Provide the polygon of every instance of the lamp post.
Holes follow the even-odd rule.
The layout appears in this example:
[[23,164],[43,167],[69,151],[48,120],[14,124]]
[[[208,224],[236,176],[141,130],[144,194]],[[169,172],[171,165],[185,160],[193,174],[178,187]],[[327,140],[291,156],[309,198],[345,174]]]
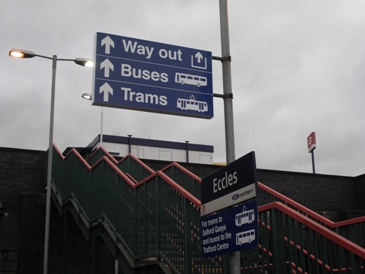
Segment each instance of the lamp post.
[[[102,145],[103,139],[103,107],[101,107],[101,114],[100,131],[100,146]],[[87,100],[92,100],[92,95],[87,93],[83,93],[82,95],[82,99],[83,98]]]
[[46,274],[48,273],[48,256],[50,220],[51,191],[52,168],[53,150],[53,140],[54,118],[55,91],[55,89],[57,61],[72,61],[79,65],[89,67],[93,67],[93,62],[91,59],[81,58],[71,59],[57,58],[57,55],[53,55],[52,57],[36,54],[33,52],[28,50],[14,49],[9,50],[9,56],[16,58],[31,58],[38,57],[46,59],[52,60],[52,75],[51,96],[50,117],[49,140],[48,152],[47,171],[47,188],[46,205],[45,228],[44,253],[43,273]]

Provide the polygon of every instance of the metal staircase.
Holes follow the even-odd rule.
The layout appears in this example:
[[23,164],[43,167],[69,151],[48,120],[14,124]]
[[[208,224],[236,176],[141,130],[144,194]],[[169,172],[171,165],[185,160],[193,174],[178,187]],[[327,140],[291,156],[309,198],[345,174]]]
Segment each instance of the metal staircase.
[[[103,239],[125,273],[230,273],[229,266],[222,257],[201,258],[200,213],[200,178],[185,169],[177,163],[173,163],[158,171],[153,170],[131,154],[118,161],[102,148],[98,150],[86,160],[73,148],[65,157],[55,148],[52,181],[52,197],[60,213],[71,212],[84,235],[88,239]],[[302,206],[260,183],[259,188],[259,247],[241,253],[241,273],[365,273],[365,217],[350,221],[334,223]],[[99,260],[95,254],[93,260]]]

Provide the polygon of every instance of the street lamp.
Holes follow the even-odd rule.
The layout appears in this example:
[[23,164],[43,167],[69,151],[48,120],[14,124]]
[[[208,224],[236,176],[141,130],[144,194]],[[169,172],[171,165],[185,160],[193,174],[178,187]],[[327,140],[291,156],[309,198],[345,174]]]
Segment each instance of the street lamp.
[[[101,107],[101,114],[100,131],[100,146],[102,145],[103,139],[103,107]],[[88,100],[92,100],[92,95],[87,93],[83,93],[81,97],[84,99]]]
[[82,99],[83,98],[87,100],[92,100],[92,95],[87,93],[83,93],[82,95]]
[[[53,57],[51,57],[40,55],[28,50],[16,49],[15,50],[14,48],[9,51],[9,55],[10,57],[19,58],[30,58],[39,57],[53,60]],[[94,64],[92,59],[86,58],[67,59],[59,58],[56,57],[56,61],[72,61],[79,65],[87,67],[93,67]]]
[[12,49],[8,52],[10,57],[19,58],[31,58],[38,57],[46,59],[52,60],[52,77],[51,96],[50,117],[49,140],[48,154],[47,173],[47,192],[46,203],[45,230],[44,253],[44,258],[43,273],[46,274],[48,273],[48,257],[49,237],[50,221],[51,189],[52,168],[53,150],[53,139],[54,117],[55,91],[56,73],[57,61],[72,61],[79,65],[83,66],[92,67],[94,62],[90,59],[82,58],[71,59],[57,58],[57,55],[53,55],[52,57],[36,54],[34,52],[27,50],[16,49]]

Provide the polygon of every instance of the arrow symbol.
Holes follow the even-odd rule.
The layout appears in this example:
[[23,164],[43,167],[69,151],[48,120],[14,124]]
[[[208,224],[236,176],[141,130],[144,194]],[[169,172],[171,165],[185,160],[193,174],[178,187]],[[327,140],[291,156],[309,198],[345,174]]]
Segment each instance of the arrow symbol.
[[113,95],[113,90],[111,86],[106,82],[99,88],[99,94],[103,93],[103,101],[108,102],[109,100],[109,94]]
[[109,72],[110,70],[114,71],[114,66],[110,61],[109,59],[105,59],[102,63],[101,61],[100,68],[101,70],[104,69],[104,77],[109,77]]
[[197,58],[198,63],[202,63],[201,62],[203,59],[203,55],[199,52],[198,51],[195,55],[196,60]]
[[101,46],[105,46],[105,54],[110,54],[110,48],[113,47],[114,49],[114,41],[108,36],[105,37],[105,38],[101,40]]

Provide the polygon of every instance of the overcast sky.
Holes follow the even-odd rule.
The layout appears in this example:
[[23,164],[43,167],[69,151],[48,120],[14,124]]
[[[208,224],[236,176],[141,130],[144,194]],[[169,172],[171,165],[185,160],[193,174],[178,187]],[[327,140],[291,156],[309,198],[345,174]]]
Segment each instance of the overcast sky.
[[[355,176],[365,174],[365,1],[361,0],[232,0],[228,2],[230,33],[236,159],[251,151],[256,151],[257,168],[304,172],[312,172],[311,157],[307,149],[307,136],[314,130],[317,136],[317,147],[315,151],[316,173]],[[210,51],[215,56],[221,56],[219,0],[118,0],[85,0],[79,1],[13,0],[2,1],[0,12],[0,71],[1,75],[0,126],[0,147],[6,147],[46,150],[48,145],[49,116],[51,81],[51,61],[39,58],[21,60],[7,57],[11,47],[31,50],[38,54],[50,56],[55,54],[60,58],[93,57],[95,32],[101,32]],[[214,118],[209,120],[120,109],[104,108],[104,134],[126,136],[130,134],[136,137],[214,145],[214,162],[225,161],[224,116],[222,99],[214,97]],[[81,98],[82,93],[92,93],[92,69],[77,66],[70,62],[58,62],[56,86],[56,103],[54,140],[61,150],[69,146],[87,146],[100,131],[100,108]],[[222,70],[220,61],[213,61],[213,81],[214,93],[222,93]]]

